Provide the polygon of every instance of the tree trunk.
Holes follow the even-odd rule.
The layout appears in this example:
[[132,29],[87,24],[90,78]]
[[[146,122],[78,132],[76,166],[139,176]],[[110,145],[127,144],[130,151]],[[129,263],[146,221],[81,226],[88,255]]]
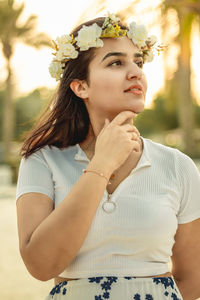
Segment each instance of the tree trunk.
[[13,102],[12,83],[12,75],[10,63],[10,59],[8,57],[7,62],[7,69],[8,75],[6,81],[6,91],[4,100],[3,119],[3,141],[4,147],[3,156],[3,160],[6,164],[11,158],[11,150],[13,137],[14,127],[14,117],[15,119],[14,112]]
[[195,119],[194,112],[194,106],[191,93],[191,85],[190,87],[191,73],[190,61],[191,53],[190,39],[191,35],[191,23],[189,19],[190,17],[187,8],[183,6],[183,8],[179,10],[179,17],[180,31],[179,35],[180,51],[179,59],[178,61],[179,65],[177,75],[177,84],[178,92],[177,90],[178,104],[178,113],[179,123],[182,130],[183,138],[183,147],[184,147],[183,151],[189,155],[194,156],[197,151],[193,131],[194,133],[194,125],[195,127],[194,120]]

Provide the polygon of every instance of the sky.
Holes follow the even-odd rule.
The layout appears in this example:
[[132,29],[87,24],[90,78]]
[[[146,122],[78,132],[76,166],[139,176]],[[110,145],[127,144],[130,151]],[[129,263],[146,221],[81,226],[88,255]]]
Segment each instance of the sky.
[[[88,19],[99,16],[91,7],[93,0],[75,0],[71,1],[63,0],[15,0],[16,3],[25,3],[25,9],[20,22],[27,19],[30,14],[34,14],[38,16],[38,24],[37,29],[38,31],[47,33],[55,41],[56,37],[70,32],[72,28],[76,25],[83,11],[88,10],[87,15]],[[27,46],[21,43],[17,43],[15,50],[15,53],[12,59],[12,66],[14,71],[14,75],[16,95],[22,95],[27,93],[36,88],[44,86],[51,88],[56,87],[57,83],[50,75],[48,69],[52,59],[52,48],[43,48],[39,51],[33,48]],[[147,77],[148,85],[148,91],[146,97],[146,105],[150,106],[152,100],[158,91],[164,87],[164,67],[163,60],[162,55],[156,55],[153,62],[145,64],[144,71]],[[150,1],[141,0],[139,5],[135,6],[137,13],[130,19],[143,24],[147,26],[152,23],[157,23],[156,21],[159,16],[157,11],[152,9],[160,3],[160,0],[148,0]],[[104,10],[105,11],[99,15],[105,15],[108,10],[113,13],[123,8],[125,4],[131,2],[130,0],[107,0],[108,3]],[[161,32],[159,26],[155,25],[149,29],[149,35],[156,35],[161,43]],[[0,67],[2,71],[0,75],[0,80],[3,80],[6,76],[4,60],[0,60]],[[198,72],[195,71],[196,63],[200,58],[197,54],[194,65],[194,75]],[[175,57],[174,53],[171,57],[171,65]],[[196,43],[197,52],[199,53],[198,48],[199,39]],[[196,81],[200,78],[197,76]]]

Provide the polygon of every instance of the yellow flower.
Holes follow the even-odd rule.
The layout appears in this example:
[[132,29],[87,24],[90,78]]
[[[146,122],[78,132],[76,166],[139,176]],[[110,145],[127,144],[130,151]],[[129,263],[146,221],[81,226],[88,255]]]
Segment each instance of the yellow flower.
[[108,37],[112,37],[115,38],[113,37],[125,36],[127,31],[127,30],[120,29],[122,28],[118,25],[112,25],[110,24],[109,26],[102,31],[101,37],[104,38]]

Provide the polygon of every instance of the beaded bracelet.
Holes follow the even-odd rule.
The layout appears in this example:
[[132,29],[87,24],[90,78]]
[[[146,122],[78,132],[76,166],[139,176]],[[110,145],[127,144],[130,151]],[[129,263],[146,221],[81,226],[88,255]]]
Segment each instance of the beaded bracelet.
[[109,186],[111,183],[109,180],[110,179],[106,179],[108,178],[102,173],[100,173],[96,171],[83,169],[83,173],[89,172],[93,172],[101,176],[102,177],[104,177],[107,181]]

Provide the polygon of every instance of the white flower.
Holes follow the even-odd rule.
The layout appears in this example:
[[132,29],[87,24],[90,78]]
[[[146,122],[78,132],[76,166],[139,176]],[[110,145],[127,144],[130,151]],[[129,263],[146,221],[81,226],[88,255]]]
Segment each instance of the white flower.
[[63,35],[59,37],[55,38],[57,39],[55,40],[59,48],[62,44],[71,43],[72,41],[72,37],[70,35],[64,34],[66,35]]
[[149,49],[147,56],[145,56],[145,62],[151,62],[153,60],[154,56],[154,53],[152,48],[150,51]]
[[120,18],[115,16],[115,14],[108,13],[108,17],[112,20],[113,23],[115,23],[121,20],[120,19]]
[[51,77],[56,78],[56,82],[57,81],[61,78],[61,76],[63,73],[62,64],[60,62],[52,61],[49,67],[49,70]]
[[127,35],[131,40],[132,38],[133,43],[139,47],[140,48],[145,46],[146,45],[145,41],[146,41],[148,37],[147,34],[148,34],[146,29],[144,25],[138,25],[134,22],[131,22],[129,26],[129,32],[128,30]]
[[66,59],[71,58],[73,58],[71,59],[77,58],[78,54],[78,51],[76,51],[74,46],[70,43],[65,43],[67,44],[60,44],[60,46],[58,50],[56,55],[56,59],[61,61],[62,60],[68,58]]
[[[154,51],[157,40],[156,36],[153,35],[149,37],[148,36],[146,28],[144,25],[138,25],[134,22],[130,23],[128,33],[127,30],[122,30],[119,25],[120,19],[113,14],[108,12],[108,14],[104,21],[102,28],[95,23],[89,26],[83,25],[79,31],[75,39],[72,35],[65,34],[59,37],[58,36],[54,42],[53,40],[54,45],[55,53],[53,53],[54,57],[49,67],[49,71],[52,77],[58,80],[62,78],[64,72],[65,64],[68,60],[77,58],[79,54],[79,51],[85,51],[92,47],[103,47],[103,37],[119,37],[126,34],[139,49],[139,51],[143,54],[144,62],[151,62],[154,57]],[[159,51],[163,50],[164,46],[158,46],[161,47],[155,50]]]
[[148,41],[149,46],[153,46],[157,41],[157,37],[154,35],[151,36],[147,38],[147,43]]
[[83,26],[78,33],[78,36],[74,39],[77,41],[77,45],[80,47],[80,51],[88,50],[91,47],[102,47],[103,45],[103,41],[99,38],[101,35],[102,29],[95,23],[90,26],[87,26],[83,25]]

